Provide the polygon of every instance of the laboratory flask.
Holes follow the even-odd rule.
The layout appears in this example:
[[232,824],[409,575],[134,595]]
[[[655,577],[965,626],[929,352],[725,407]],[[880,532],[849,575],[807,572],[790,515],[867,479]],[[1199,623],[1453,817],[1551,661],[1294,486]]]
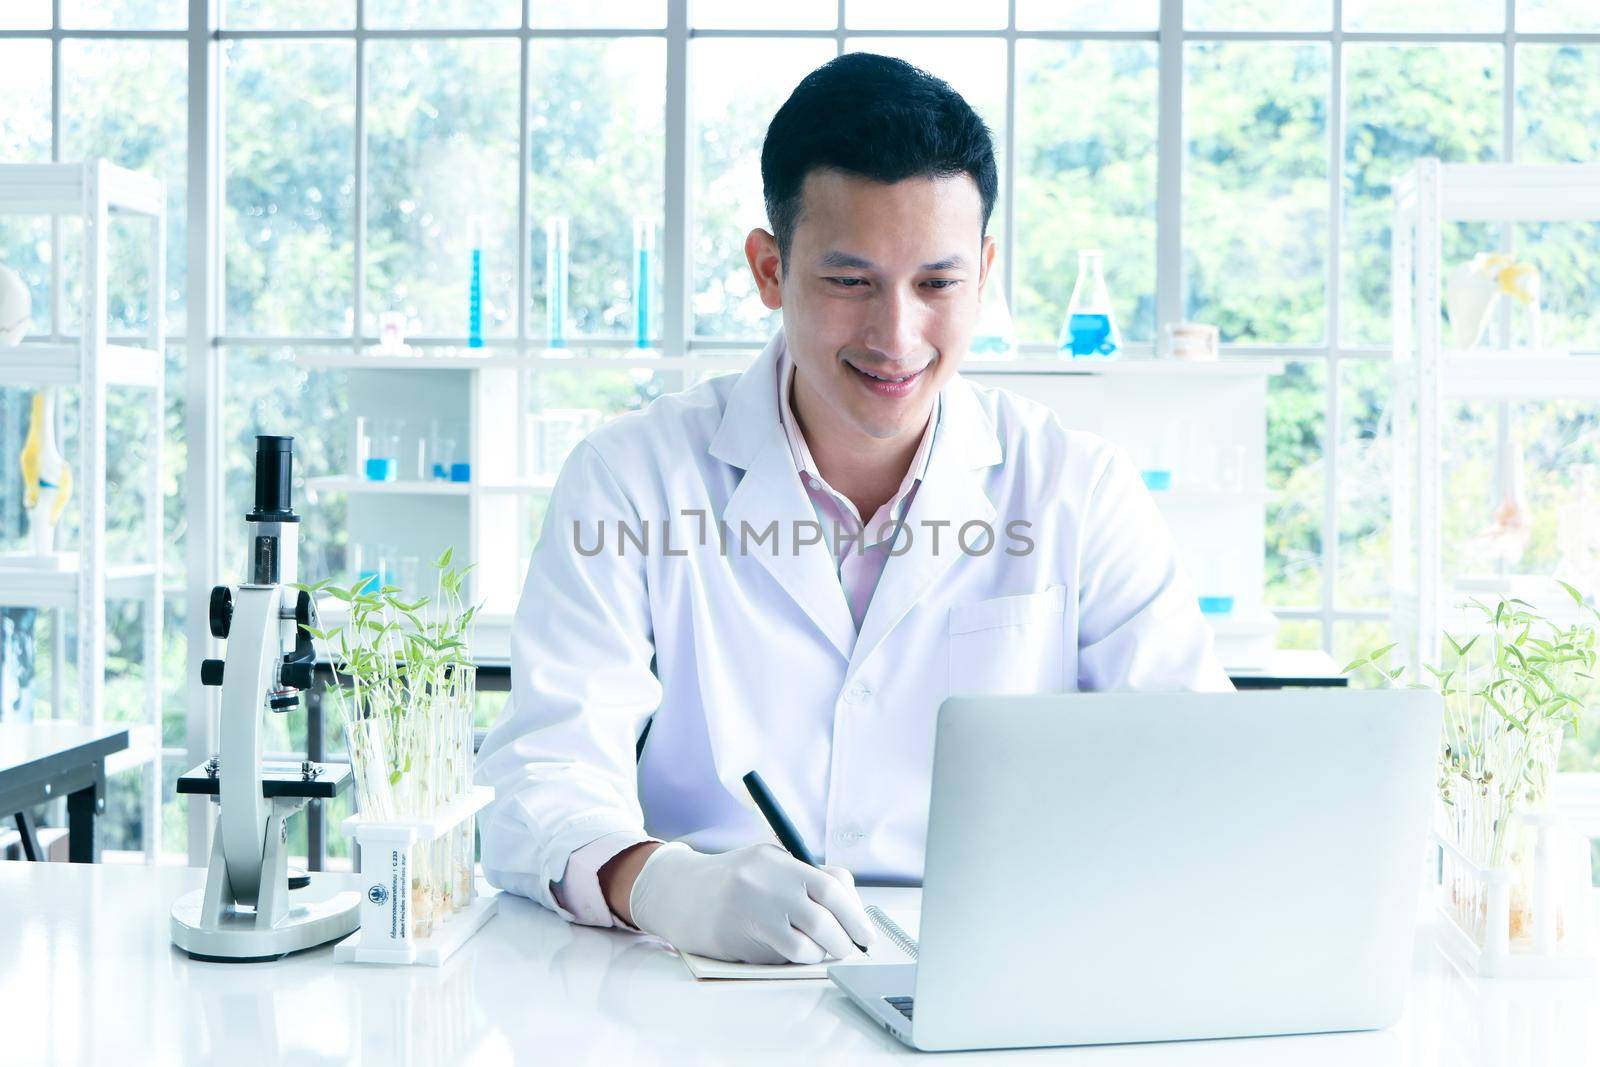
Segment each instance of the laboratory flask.
[[1078,273],[1058,345],[1060,352],[1073,358],[1113,358],[1118,354],[1121,342],[1103,273],[1103,253],[1098,250],[1080,251]]

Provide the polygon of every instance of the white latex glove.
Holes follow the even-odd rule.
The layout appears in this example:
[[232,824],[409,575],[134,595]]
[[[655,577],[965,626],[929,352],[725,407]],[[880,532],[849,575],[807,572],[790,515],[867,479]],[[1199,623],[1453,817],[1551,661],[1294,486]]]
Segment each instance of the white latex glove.
[[857,945],[869,947],[875,934],[847,870],[837,867],[812,868],[771,843],[749,846],[721,854],[700,854],[679,841],[658,847],[642,866],[631,890],[629,908],[635,926],[664,938],[678,949],[718,959],[754,963],[818,963],[829,956],[843,958],[855,954]]

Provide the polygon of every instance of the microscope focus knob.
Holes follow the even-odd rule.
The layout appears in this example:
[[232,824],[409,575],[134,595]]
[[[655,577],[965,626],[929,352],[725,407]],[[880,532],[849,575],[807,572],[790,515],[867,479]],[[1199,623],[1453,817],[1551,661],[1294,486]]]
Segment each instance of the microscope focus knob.
[[286,661],[281,664],[279,674],[280,682],[285,686],[300,690],[308,690],[312,687],[315,663],[310,661]]
[[209,618],[210,632],[217,639],[226,639],[229,633],[233,608],[231,592],[229,586],[221,585],[214,587],[210,599]]
[[223,685],[224,661],[217,659],[204,659],[201,665],[201,683],[208,686],[219,686]]

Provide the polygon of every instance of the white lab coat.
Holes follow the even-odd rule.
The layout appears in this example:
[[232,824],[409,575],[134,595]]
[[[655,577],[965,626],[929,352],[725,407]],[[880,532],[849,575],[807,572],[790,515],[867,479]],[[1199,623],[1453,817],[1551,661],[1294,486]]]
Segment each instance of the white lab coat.
[[[805,529],[815,518],[778,419],[776,372],[781,332],[751,368],[663,398],[596,431],[574,451],[559,476],[516,614],[511,641],[511,695],[480,755],[478,778],[498,791],[482,822],[483,864],[490,881],[560,910],[551,891],[576,848],[621,830],[717,851],[772,839],[740,781],[751,768],[760,770],[815,853],[865,879],[921,879],[936,709],[951,692],[1230,688],[1163,518],[1123,452],[1094,436],[1065,429],[1043,405],[954,376],[947,384],[927,473],[904,519],[912,535],[885,567],[858,635],[828,546]],[[995,531],[991,550],[982,555],[983,527],[968,528],[970,553],[955,543],[958,529],[976,520]],[[645,552],[615,530],[624,524],[637,535],[649,523]],[[754,539],[776,519],[780,543]],[[648,741],[636,761],[636,741],[649,723]],[[726,552],[719,547],[718,518],[728,532]]]

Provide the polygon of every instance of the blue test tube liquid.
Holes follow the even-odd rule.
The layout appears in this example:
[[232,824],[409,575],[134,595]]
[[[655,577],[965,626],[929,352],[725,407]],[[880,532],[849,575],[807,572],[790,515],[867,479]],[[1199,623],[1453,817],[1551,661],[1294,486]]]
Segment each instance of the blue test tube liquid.
[[545,278],[548,346],[552,348],[566,348],[565,327],[567,315],[568,285],[568,219],[560,216],[552,216],[545,222],[546,250],[546,274]]
[[483,225],[480,217],[472,216],[469,220],[470,268],[468,321],[468,346],[472,348],[483,348],[482,315],[482,291]]
[[634,219],[634,260],[633,295],[636,348],[651,348],[653,340],[653,328],[650,302],[652,271],[655,247],[655,224],[652,218],[641,216]]

